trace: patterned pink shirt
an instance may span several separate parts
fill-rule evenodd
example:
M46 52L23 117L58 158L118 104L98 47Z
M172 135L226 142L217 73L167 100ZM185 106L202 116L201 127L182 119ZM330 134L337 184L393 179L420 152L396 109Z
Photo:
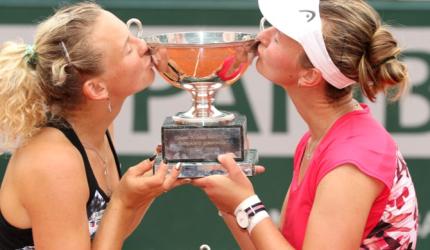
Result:
M362 239L361 249L415 249L417 239L418 213L415 191L407 166L390 135L371 115L368 107L362 103L363 110L357 110L346 114L337 120L330 129L315 150L306 173L299 184L298 179L300 164L310 134L306 133L298 144L294 158L294 172L284 219L281 223L283 236L297 249L302 249L307 223L312 207L318 184L325 175L337 167L347 163L352 164L365 174L379 180L385 184L385 189L376 199L369 214Z

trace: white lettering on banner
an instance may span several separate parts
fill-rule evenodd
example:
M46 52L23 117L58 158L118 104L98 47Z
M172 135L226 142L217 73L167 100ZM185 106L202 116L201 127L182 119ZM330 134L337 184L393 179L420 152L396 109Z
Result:
M241 79L254 116L259 129L258 133L248 132L249 141L252 148L256 148L261 156L292 156L298 141L307 128L296 111L292 103L288 103L288 108L285 115L288 125L288 132L273 132L272 128L273 112L272 102L274 94L272 84L261 76L252 65ZM149 98L148 103L148 131L134 131L134 114L139 114L139 110L134 109L143 107L134 107L135 97L129 97L125 102L121 112L115 122L115 140L119 154L133 155L152 154L156 146L161 140L161 126L165 118L178 112L188 110L191 100L190 94L182 90L178 94L167 96L161 96ZM416 127L430 122L430 100L425 98L421 95L411 93L402 100L400 106L400 125L406 127ZM406 132L392 133L405 156L409 157L428 158L430 154L430 130L420 132ZM408 51L430 54L430 28L402 27L404 28L392 28L401 45ZM405 58L410 71L411 84L415 86L422 84L429 84L429 63L417 58ZM181 31L202 30L230 30L246 32L258 32L256 24L255 27L185 27L146 27L144 32L148 35L157 33ZM0 25L0 42L20 37L30 44L34 31L34 26L10 26ZM386 104L382 97L374 104L369 104L374 115L382 124L386 125L385 116ZM230 88L226 87L217 94L216 99L218 104L231 104L239 100L234 100ZM170 86L157 75L155 82L151 87L152 90L163 89ZM430 91L430 84L427 90Z

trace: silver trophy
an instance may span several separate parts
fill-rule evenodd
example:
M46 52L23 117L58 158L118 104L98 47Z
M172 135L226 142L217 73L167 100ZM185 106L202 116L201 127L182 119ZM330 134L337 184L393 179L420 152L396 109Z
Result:
M171 85L188 91L192 97L192 104L189 110L166 118L162 126L162 149L154 165L155 171L161 161L167 162L169 167L173 167L177 162L181 162L182 168L180 178L194 178L217 174L225 174L224 170L217 161L217 155L225 153L233 153L238 164L247 176L254 175L258 155L256 149L247 149L246 136L246 117L239 114L221 111L215 108L214 103L216 91L225 86L233 84L243 75L255 56L257 42L254 34L238 32L210 31L168 33L142 37L142 26L139 20L132 18L127 23L130 30L135 25L138 30L137 35L146 41L149 47L152 58L158 72Z

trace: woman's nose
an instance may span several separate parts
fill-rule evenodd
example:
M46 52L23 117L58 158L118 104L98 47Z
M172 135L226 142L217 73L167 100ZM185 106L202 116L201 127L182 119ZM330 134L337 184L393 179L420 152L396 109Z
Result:
M137 43L138 48L138 52L139 56L143 57L144 56L149 53L149 47L145 41L141 39L137 39L140 40Z
M267 29L260 31L257 36L256 39L257 40L263 45L266 46L268 45L270 40L269 37L269 33Z
M269 28L267 29L261 30L258 34L256 38L262 45L267 46L270 42L271 39L270 39L272 32L273 34L272 29L274 28Z

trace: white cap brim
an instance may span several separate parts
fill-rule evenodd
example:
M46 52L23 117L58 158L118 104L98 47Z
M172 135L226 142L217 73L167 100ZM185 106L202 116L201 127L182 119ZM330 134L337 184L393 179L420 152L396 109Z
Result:
M295 40L301 44L314 67L320 70L324 79L329 83L339 89L341 89L355 83L355 81L345 76L332 61L329 55L325 45L322 33L322 24L319 12L319 0L299 0L295 1L289 0L258 0L259 8L266 20L272 24L276 29Z

